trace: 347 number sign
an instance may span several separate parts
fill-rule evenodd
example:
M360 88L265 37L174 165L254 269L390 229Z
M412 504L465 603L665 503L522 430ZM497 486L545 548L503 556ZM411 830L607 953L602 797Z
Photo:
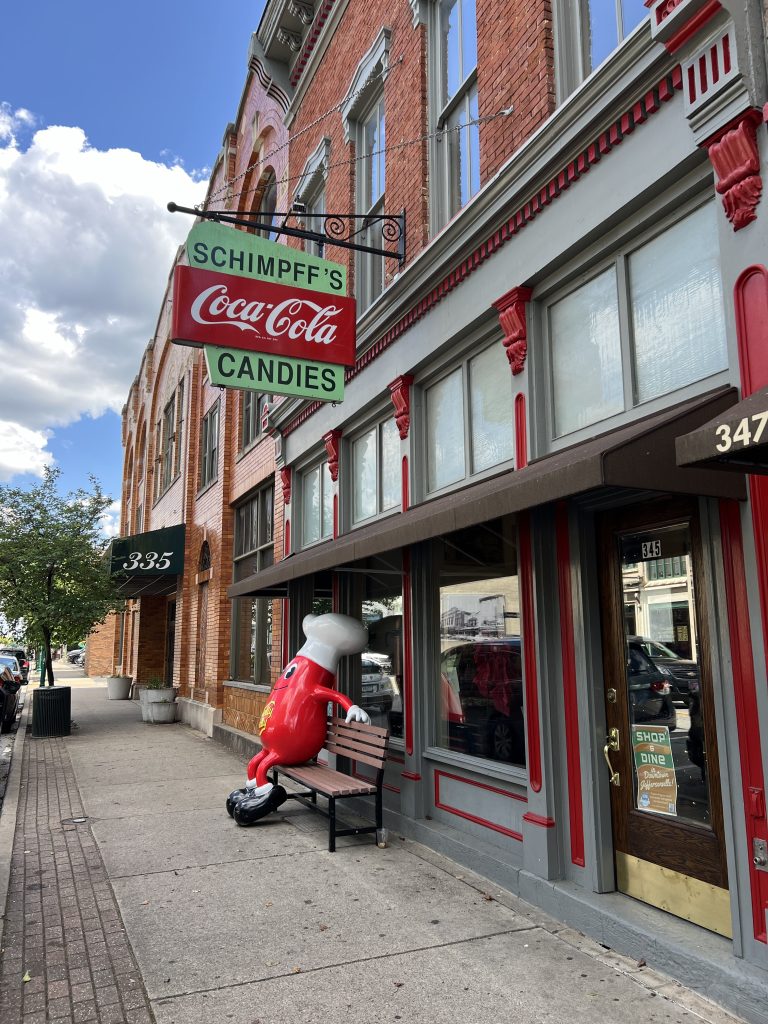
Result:
M721 424L714 430L719 439L719 443L715 444L715 449L719 452L724 453L730 451L733 446L745 447L760 443L768 421L768 410L741 419L733 431L729 424Z

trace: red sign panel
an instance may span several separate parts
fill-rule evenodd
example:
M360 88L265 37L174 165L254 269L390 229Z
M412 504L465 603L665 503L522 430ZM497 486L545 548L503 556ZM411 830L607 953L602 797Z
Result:
M171 340L183 344L215 346L351 366L355 360L356 303L353 298L177 265L174 274L172 332Z

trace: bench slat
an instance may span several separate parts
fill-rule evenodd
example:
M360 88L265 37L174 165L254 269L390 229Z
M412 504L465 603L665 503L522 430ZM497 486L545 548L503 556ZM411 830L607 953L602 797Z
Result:
M385 762L384 756L376 757L360 751L328 740L326 743L326 748L329 752L368 764L375 768L380 769Z
M321 766L313 766L298 766L287 768L278 768L283 774L294 780L316 790L325 796L366 795L376 792L376 786L353 778L349 776Z
M381 737L373 735L368 735L339 726L330 723L326 735L341 738L350 745L359 744L365 747L374 750L385 750L387 745L387 736Z
M341 725L348 729L362 732L371 736L388 737L388 729L364 723L352 721L347 723L344 717L336 716L331 716L329 720L329 724L336 725Z

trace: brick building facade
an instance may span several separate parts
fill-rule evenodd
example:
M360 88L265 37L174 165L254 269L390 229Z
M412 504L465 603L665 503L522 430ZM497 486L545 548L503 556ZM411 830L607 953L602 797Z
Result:
M761 171L768 149L760 112L767 99L762 12L697 0L627 4L437 0L270 0L252 44L251 74L209 189L207 209L278 211L271 228L302 227L328 238L278 239L344 265L357 305L357 355L338 405L288 398L268 401L266 436L241 455L244 392L211 389L196 351L169 347L164 311L127 405L124 533L186 523L186 568L177 590L173 677L185 699L185 717L230 741L252 746L270 680L300 644L303 614L329 607L366 619L370 649L340 670L340 685L391 731L385 805L392 826L478 869L577 927L662 967L756 1021L766 994L768 874L760 860L766 821L768 586L762 429L768 373L763 351L768 295ZM178 480L151 503L139 483L144 422L147 426L146 467L157 461L156 426L179 380L185 380L187 442ZM126 614L124 666L141 680L163 651L170 596L142 597ZM219 402L219 475L207 488L199 488L202 423ZM333 214L356 214L355 241L390 248L387 259L342 248ZM405 235L399 260L395 225L382 237L383 216L398 216ZM267 515L270 541L257 541Z

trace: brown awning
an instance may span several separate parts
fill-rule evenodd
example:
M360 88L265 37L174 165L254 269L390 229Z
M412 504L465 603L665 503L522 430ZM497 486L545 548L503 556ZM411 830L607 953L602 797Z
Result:
M764 388L745 398L699 427L676 439L677 462L681 466L693 466L714 469L728 469L743 473L768 474L768 388Z
M321 572L505 515L604 487L619 487L741 499L746 497L744 481L738 477L697 468L681 469L675 461L675 438L690 431L730 408L737 399L736 388L723 388L642 419L604 435L535 460L522 470L511 470L430 501L291 556L227 588L229 596L285 596L288 581Z

